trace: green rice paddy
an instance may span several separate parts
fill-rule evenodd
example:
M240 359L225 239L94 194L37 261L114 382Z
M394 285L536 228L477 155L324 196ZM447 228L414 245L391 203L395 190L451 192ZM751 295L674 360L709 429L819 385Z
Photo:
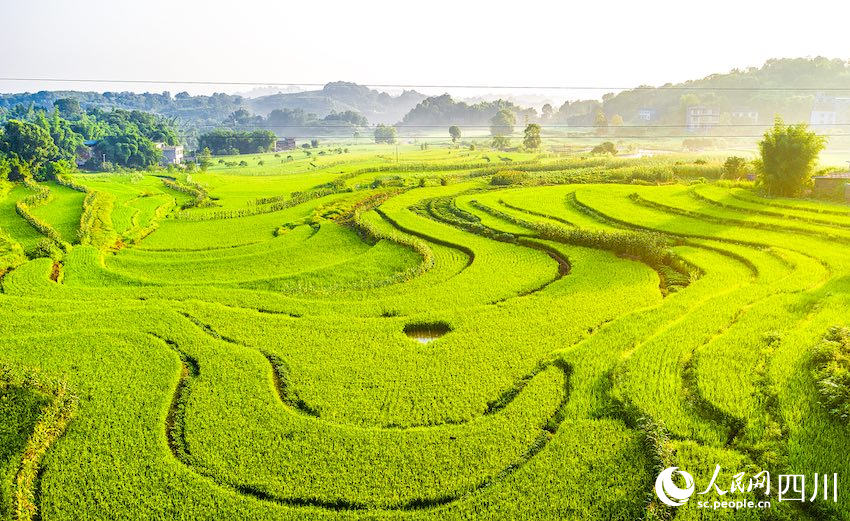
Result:
M16 211L16 204L34 192L23 185L0 184L0 519L675 519L850 519L848 501L773 502L772 509L708 512L691 502L675 509L659 503L652 490L659 470L675 465L706 485L719 464L721 485L740 471L850 476L850 431L847 420L823 405L813 371L813 351L831 328L850 323L850 206L762 197L753 190L685 180L689 165L700 177L717 166L679 157L628 160L469 150L360 147L346 154L247 157L250 167L214 166L202 174L77 174L71 183L41 183L51 192L29 211L58 237L48 238ZM520 184L491 184L509 169ZM752 490L741 497L764 499Z

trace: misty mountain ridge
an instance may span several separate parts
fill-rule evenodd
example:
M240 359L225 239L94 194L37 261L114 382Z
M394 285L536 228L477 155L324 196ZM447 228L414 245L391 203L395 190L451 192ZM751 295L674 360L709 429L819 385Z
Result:
M43 91L35 93L0 94L0 116L12 117L29 106L51 108L57 99L70 97L78 99L84 108L117 108L151 112L173 118L183 127L201 132L217 126L227 126L234 113L247 111L260 119L247 119L243 126L263 125L263 118L275 111L300 118L312 127L312 122L343 113L353 121L352 112L364 116L370 124L398 124L411 130L418 125L486 124L491 115L503 108L515 113L518 124L534 121L580 128L606 121L647 126L683 125L688 107L704 106L716 111L721 122L769 125L777 113L790 122L809 121L817 99L823 105L829 105L831 100L850 97L850 61L817 57L769 60L763 65L659 87L643 86L617 93L608 93L600 98L554 103L540 93L483 93L467 97L431 96L412 90L390 93L345 81L330 82L319 89L301 91L294 87L262 87L243 94L192 95L188 94L116 92ZM837 114L837 120L850 122L850 115Z
M326 84L321 90L277 94L246 100L247 109L257 114L266 115L276 109L300 109L307 113L313 113L320 117L326 116L332 112L340 112L351 111L358 112L367 118L370 123L394 124L402 119L406 113L428 96L412 90L406 90L396 96L350 82L338 81Z

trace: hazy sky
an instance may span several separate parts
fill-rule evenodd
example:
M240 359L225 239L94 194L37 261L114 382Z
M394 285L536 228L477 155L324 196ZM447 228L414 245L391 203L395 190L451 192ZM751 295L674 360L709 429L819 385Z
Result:
M679 0L610 2L572 1L472 2L460 0L396 1L331 1L185 0L134 2L115 0L2 0L3 29L0 33L0 77L23 77L319 83L341 79L365 84L528 85L567 85L616 86L654 85L696 78L737 67L758 66L771 57L825 56L850 59L850 4L837 1L810 0L788 10L779 2L716 1L698 3ZM216 86L68 84L0 81L0 92L63 89L181 91L246 91L251 87ZM589 91L582 96L597 97L603 93Z

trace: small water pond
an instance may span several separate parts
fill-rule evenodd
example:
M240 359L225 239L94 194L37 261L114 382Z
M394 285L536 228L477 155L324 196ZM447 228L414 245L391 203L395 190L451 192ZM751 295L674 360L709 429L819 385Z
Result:
M407 324L404 329L404 333L410 338L422 344L426 344L438 339L447 333L451 331L451 329L446 323L438 322L439 323L411 324Z

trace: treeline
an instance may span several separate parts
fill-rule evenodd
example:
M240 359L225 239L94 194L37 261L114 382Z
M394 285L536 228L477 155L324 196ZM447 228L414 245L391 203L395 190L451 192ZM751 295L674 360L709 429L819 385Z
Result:
M128 168L144 168L157 164L163 155L156 143L175 145L180 141L174 122L153 114L137 111L93 109L85 112L76 99L58 99L51 110L19 106L0 115L3 126L0 136L0 177L17 180L32 176L38 179L54 178L74 168L75 164L82 164L89 168L109 169L115 165Z
M198 124L218 122L228 114L244 106L247 100L242 96L219 93L208 95L193 95L183 91L173 96L170 92L154 93L112 92L42 91L35 93L0 94L0 114L4 111L13 111L18 106L22 106L26 110L35 110L39 108L52 108L57 101L64 99L73 99L87 111L120 109L153 113Z
M321 119L313 113L308 113L301 109L285 109L273 109L268 116L254 114L245 109L236 110L220 122L220 128L201 134L197 139L198 150L208 149L215 155L231 155L264 152L272 150L277 136L294 136L307 134L311 136L343 136L350 137L369 125L368 120L360 113L353 111L332 112Z
M288 127L305 127L328 128L342 127L346 128L357 127L365 127L369 125L368 119L358 112L349 110L338 112L332 111L321 119L314 113L307 112L302 109L281 108L273 110L266 116L254 114L245 109L240 109L230 114L222 122L223 126L235 128L244 127L254 128L261 127L273 128Z
M439 125L489 125L493 117L503 109L516 115L520 121L526 118L537 118L536 110L521 107L509 101L501 100L471 104L461 101L455 101L448 93L440 96L429 97L421 102L404 116L398 127L409 127Z
M676 125L680 128L669 129L669 134L680 134L685 121L686 110L689 106L704 105L718 110L721 125L771 125L777 114L790 121L808 121L820 88L830 95L830 90L846 88L850 83L850 61L818 57L793 59L771 59L759 68L736 69L724 74L714 74L701 79L667 85L657 88L644 86L614 94L606 94L601 101L587 100L568 104L542 118L550 122L574 124L581 120L585 126L616 126L621 123L644 126ZM752 128L733 129L742 134L752 134ZM641 134L641 129L629 129L629 134ZM730 133L729 127L725 127L724 133ZM657 135L659 130L651 130Z
M277 137L275 133L269 130L255 130L251 131L243 130L217 129L200 136L198 142L199 149L208 149L213 155L230 155L256 153L260 153L273 150Z

